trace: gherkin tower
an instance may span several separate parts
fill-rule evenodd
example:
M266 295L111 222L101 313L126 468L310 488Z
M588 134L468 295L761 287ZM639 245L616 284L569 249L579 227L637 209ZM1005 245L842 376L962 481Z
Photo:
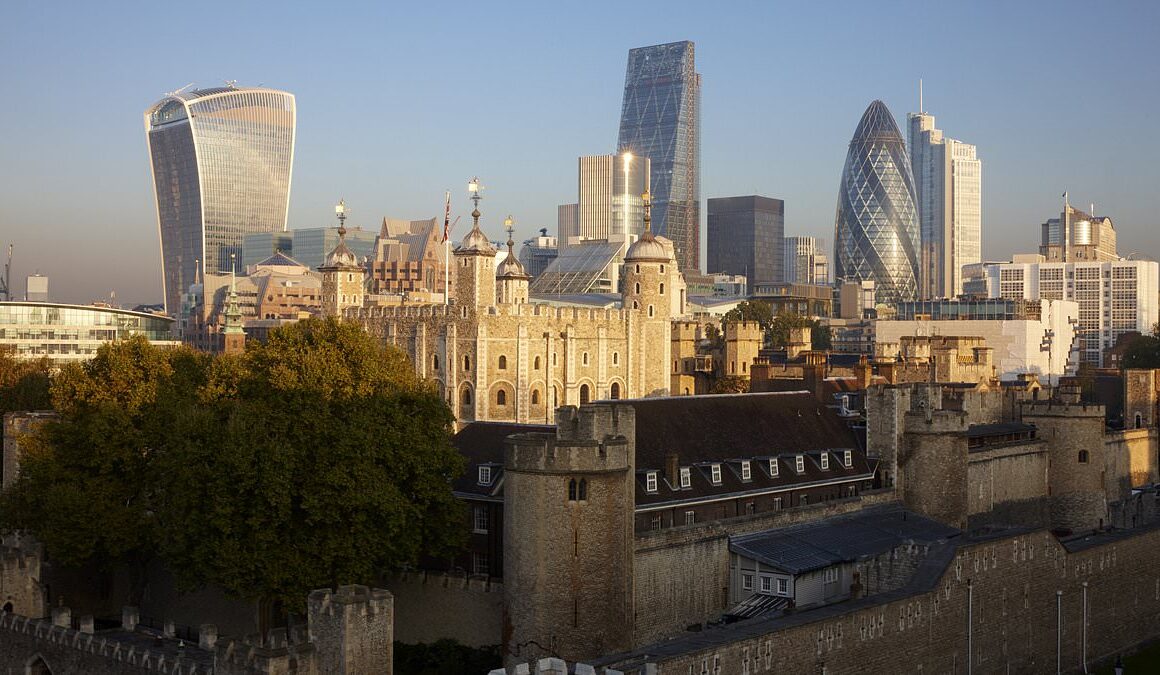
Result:
M865 111L850 143L840 185L835 220L835 279L874 280L876 302L889 304L916 299L919 264L920 237L912 173L905 143L892 115L884 103L876 99Z

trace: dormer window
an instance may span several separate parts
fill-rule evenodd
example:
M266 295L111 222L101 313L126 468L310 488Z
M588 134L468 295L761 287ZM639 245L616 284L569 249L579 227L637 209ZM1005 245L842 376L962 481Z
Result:
M769 472L771 477L777 477L779 474L779 468L778 461L775 457L769 460Z
M823 470L829 470L829 452L823 452L820 456L820 465Z
M795 458L795 469L798 474L804 473L805 469L804 455L796 455Z
M751 471L751 466L749 460L741 461L741 474L742 480L748 481L752 478Z
M478 466L478 485L490 485L492 478L492 471L490 466Z
M711 477L712 483L716 484L720 484L722 481L721 464L711 464Z
M843 453L843 465L847 468L852 467L852 452L849 450L845 450Z
M679 480L681 488L687 488L691 487L691 470L687 467L682 467L679 471Z
M646 491L650 493L655 493L658 488L658 479L657 472L651 471L646 473Z

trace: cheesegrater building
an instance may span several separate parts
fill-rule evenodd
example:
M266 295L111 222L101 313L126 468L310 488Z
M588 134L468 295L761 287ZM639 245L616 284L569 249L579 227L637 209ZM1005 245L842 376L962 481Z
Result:
M700 270L700 125L699 121L701 76L695 70L693 41L683 41L633 49L629 51L617 152L630 152L637 156L648 157L651 162L650 177L654 233L674 241L678 266L683 270Z
M840 185L835 220L835 280L875 281L877 303L893 303L916 300L920 245L919 226L915 205L914 186L907 148L894 119L884 103L876 99L865 111L850 143Z
M145 111L144 122L155 190L161 248L165 308L170 315L181 311L181 297L203 275L229 272L231 254L241 261L246 234L284 231L286 226L296 122L295 99L291 93L261 88L228 87L180 91L169 94Z

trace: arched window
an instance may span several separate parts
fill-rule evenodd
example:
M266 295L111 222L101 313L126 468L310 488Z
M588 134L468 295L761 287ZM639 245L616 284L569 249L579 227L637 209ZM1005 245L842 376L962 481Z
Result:
M615 382L611 384L610 391L610 398L615 400L620 398L620 385Z
M1088 463L1089 455L1088 450L1080 450L1078 454L1078 462L1084 464Z
M552 356L552 365L555 366L557 365L557 353L553 351Z
M660 283L659 286L659 295L663 295L665 291L665 288L664 283Z
M558 405L558 390L556 386L552 386L552 403L554 406Z
M577 497L578 487L576 479L570 479L568 486L568 501L576 501Z
M466 406L470 406L472 403L472 398L470 389L465 388L462 393L461 399L462 405Z
M1136 413L1135 418L1135 428L1140 429L1142 426L1142 416L1140 413Z
M3 606L2 613L9 614L13 613L14 607L12 602L8 602Z
M470 355L465 355L463 360L464 364L464 371L470 371L471 367Z
M541 361L539 356L534 357L534 364L533 368L536 370L540 370Z
M640 265L638 263L635 267L635 270L638 275L641 271Z
M440 365L439 362L439 355L435 354L432 361L433 365L433 370L439 370Z
M539 391L534 388L531 393L531 405L538 405L540 401Z
M583 352L582 357L582 362L584 366L590 365L589 364L589 357L588 352Z
M639 309L639 305L638 301L634 300L633 303L633 309Z
M501 389L496 392L496 402L497 406L506 406L506 400L507 398L505 390Z
M665 271L665 267L662 263L662 265L660 265L660 270L659 270L662 275Z
M580 386L580 403L584 404L589 402L590 398L590 390L588 385L585 384Z
M613 352L612 361L613 365L618 365L619 363L619 357L618 352Z
M637 283L635 283L635 292L636 294L640 294L640 286L639 282Z
M579 483L578 498L581 502L587 500L587 483L586 479L582 478Z
M654 309L653 305L650 304L648 307L648 315L650 318L654 316Z
M507 361L505 355L500 355L498 359L498 369L502 370L506 370L507 366Z

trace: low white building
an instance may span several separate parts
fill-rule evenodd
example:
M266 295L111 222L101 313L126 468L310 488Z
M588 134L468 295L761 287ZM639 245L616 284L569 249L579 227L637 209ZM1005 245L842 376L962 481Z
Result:
M984 338L991 349L996 375L1000 380L1014 380L1022 373L1035 373L1044 381L1056 382L1059 376L1073 374L1078 366L1076 349L1076 326L1081 311L1077 302L1064 300L1044 300L1036 302L991 300L939 300L899 304L894 320L880 319L874 323L875 357L882 358L896 357L901 336L956 336Z

